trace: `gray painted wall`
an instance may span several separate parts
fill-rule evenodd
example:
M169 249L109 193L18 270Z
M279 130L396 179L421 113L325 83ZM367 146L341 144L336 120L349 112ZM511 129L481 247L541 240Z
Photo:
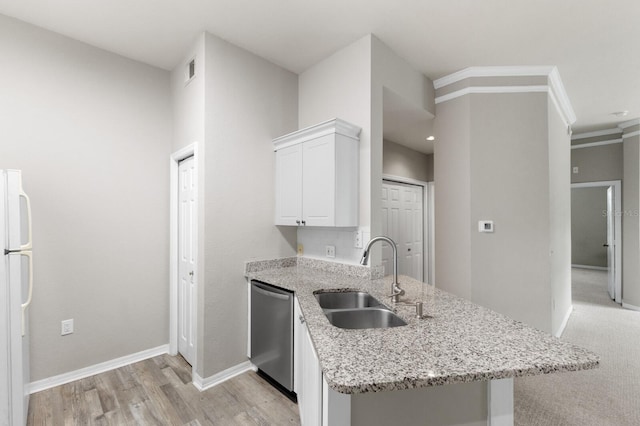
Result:
M588 188L572 188L571 195L572 204L571 208L572 220L572 264L602 267L607 267L607 248L602 246L607 242L607 218L605 214L607 207L607 187L590 187Z
M371 42L372 36L368 35L336 52L299 75L298 125L300 129L337 117L362 128L359 145L360 153L359 174L359 226L368 234L370 230L371 204L371 151ZM363 250L353 248L353 232L356 228L332 229L327 241L327 229L299 228L297 236L298 242L304 246L304 257L325 258L324 250L326 244L332 243L336 249L335 261L357 263L360 259Z
M435 145L434 160L434 179L438 186L435 195L434 207L435 215L435 272L435 286L465 298L472 300L471 275L471 234L473 227L470 216L471 182L471 149L470 96L464 96L454 100L438 104L436 117L434 123L434 130L438 141Z
M579 168L579 174L571 173L571 182L576 183L615 180L619 180L623 179L623 143L612 144L586 148L574 149L571 150L571 170L574 166Z
M296 75L253 54L206 33L205 46L206 55L205 128L206 150L205 236L204 328L204 378L209 376L246 360L247 324L247 306L244 261L292 256L296 253L296 233L293 227L275 227L275 155L273 151L272 139L297 129L298 79Z
M555 107L555 103L547 97L549 170L549 195L550 241L549 254L551 294L550 306L551 310L551 332L557 336L570 313L572 308L571 283L571 201L570 168L571 159L570 138L568 127Z
M273 138L297 129L297 91L298 79L296 75L205 32L196 41L184 62L195 56L199 76L185 87L182 64L173 71L174 117L178 131L174 133L174 150L189 144L195 139L201 141L200 176L199 264L198 325L198 374L205 378L245 361L247 336L246 283L243 273L244 262L248 260L290 256L295 255L296 229L289 227L277 227L273 224L275 197Z
M640 136L624 138L623 147L624 154L623 159L624 163L623 205L623 274L622 278L623 282L623 302L636 307L640 307L640 221L640 205L639 201L640 187L640 175L639 171L640 157Z
M471 289L473 301L545 331L551 331L549 249L550 240L549 207L549 164L547 114L547 94L490 94L471 96L470 115L471 134L470 153L471 160L470 197L471 255ZM478 220L494 220L495 233L478 233L477 226Z
M433 181L433 154L424 154L416 151L404 146L388 140L383 140L383 173L391 175L409 178L425 182L429 182Z
M0 145L0 168L23 169L25 190L30 194L33 208L34 256L34 296L29 313L31 324L31 380L39 380L166 344L168 340L168 158L171 148L171 103L169 73L0 15L0 115L2 119L2 141ZM75 333L60 337L60 321L69 318L75 319Z
M570 227L569 136L547 94L527 93L523 94L477 94L465 96L439 104L436 118L435 177L438 187L435 197L436 233L436 285L442 288L548 332L555 332L570 306ZM478 220L494 220L495 233L478 233Z

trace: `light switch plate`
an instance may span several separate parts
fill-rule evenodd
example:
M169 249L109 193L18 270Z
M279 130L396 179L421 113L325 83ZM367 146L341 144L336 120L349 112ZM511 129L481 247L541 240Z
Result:
M494 225L493 221L481 220L478 223L478 231L484 233L493 233L494 231Z
M71 334L74 332L74 320L72 319L66 319L68 320L63 320L61 323L61 334L62 336L66 335Z

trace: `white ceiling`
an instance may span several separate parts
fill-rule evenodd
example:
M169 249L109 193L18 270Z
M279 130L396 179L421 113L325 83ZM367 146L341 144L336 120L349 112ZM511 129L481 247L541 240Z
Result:
M470 66L519 65L557 65L578 119L574 126L574 132L613 127L616 123L640 117L640 56L637 49L640 36L640 1L634 0L431 0L180 0L109 0L99 1L77 0L0 0L0 13L5 14L125 56L169 70L176 66L197 35L206 30L288 69L299 73L339 49L369 33L373 33L397 53L430 78L435 79ZM629 109L628 117L616 118L612 112Z

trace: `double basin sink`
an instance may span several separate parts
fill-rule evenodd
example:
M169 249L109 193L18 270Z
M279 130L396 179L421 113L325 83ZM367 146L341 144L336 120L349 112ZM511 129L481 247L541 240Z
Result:
M383 305L379 301L369 294L365 292L355 291L321 291L314 294L320 306L331 324L339 328L352 329L383 328L397 327L407 325L405 321Z

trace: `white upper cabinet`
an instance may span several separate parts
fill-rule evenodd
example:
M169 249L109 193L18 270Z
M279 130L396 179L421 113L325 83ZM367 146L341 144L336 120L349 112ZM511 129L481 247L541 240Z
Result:
M359 138L360 128L338 119L334 119L284 136L273 140L276 154L276 225L339 227L353 227L358 225L358 200Z

